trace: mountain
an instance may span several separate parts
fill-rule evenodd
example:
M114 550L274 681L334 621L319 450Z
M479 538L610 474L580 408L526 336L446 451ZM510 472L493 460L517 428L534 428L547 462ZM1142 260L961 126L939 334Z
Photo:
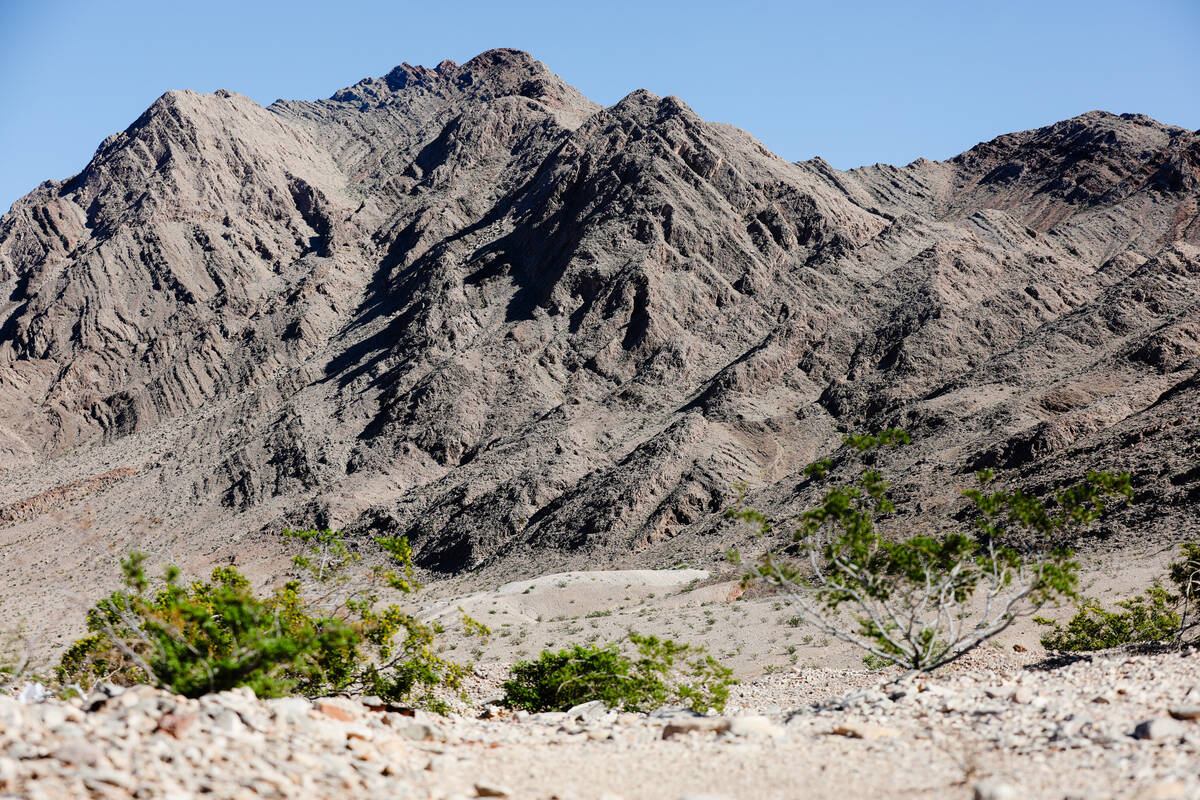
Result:
M836 449L844 433L903 425L918 441L878 460L911 510L898 525L954 516L975 468L995 467L1009 483L1043 493L1091 468L1130 470L1140 502L1103 520L1095 547L1123 546L1200 534L1200 135L1138 115L1091 112L1041 129L1001 136L948 161L837 171L819 159L789 164L736 127L703 121L681 100L638 90L607 109L593 103L524 52L492 49L466 63L400 67L316 102L278 101L265 109L236 93L167 92L125 131L107 138L78 176L40 185L0 220L0 535L11 604L97 590L112 579L115 556L134 546L194 568L232 558L278 573L283 526L337 526L354 535L408 534L422 566L439 573L523 574L565 565L660 564L714 558L744 535L721 517L744 481L753 503L786 516L818 497L802 466Z

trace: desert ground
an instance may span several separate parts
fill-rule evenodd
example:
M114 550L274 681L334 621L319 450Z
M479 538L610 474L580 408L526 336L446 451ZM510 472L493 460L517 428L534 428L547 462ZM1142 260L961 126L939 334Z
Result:
M6 796L140 798L496 797L595 800L846 797L1017 798L1186 798L1200 794L1200 661L1190 652L1105 652L1078 659L1049 659L1037 643L1037 626L1024 624L934 675L898 683L896 670L868 671L851 648L808 635L781 598L742 592L736 576L686 568L675 570L583 571L544 576L462 594L452 584L428 587L423 617L447 621L446 654L476 664L464 693L448 716L412 711L369 698L259 700L243 689L191 700L144 687L129 690L99 689L85 701L26 703L0 698L0 776ZM701 716L673 707L642 715L587 705L570 713L515 713L498 705L508 665L543 648L613 640L631 629L704 645L736 670L739 682L724 713ZM462 609L494 630L486 645L464 635L451 623ZM1137 579L1096 574L1118 586Z

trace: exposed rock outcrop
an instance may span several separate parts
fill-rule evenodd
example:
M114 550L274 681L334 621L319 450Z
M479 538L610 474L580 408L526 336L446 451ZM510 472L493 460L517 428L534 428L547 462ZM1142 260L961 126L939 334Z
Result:
M141 469L94 500L92 531L127 531L147 517L170 520L169 546L203 561L287 522L409 534L423 566L450 572L487 566L512 572L574 561L647 562L722 551L733 535L720 519L738 480L750 485L754 502L787 513L816 496L799 471L853 430L905 425L919 442L879 463L920 511L952 504L973 467L1011 468L1021 483L1041 491L1088 467L1131 470L1141 498L1155 501L1105 521L1102 531L1175 538L1195 531L1200 392L1200 135L1139 116L1093 112L1038 130L1002 136L949 161L835 171L821 160L789 164L735 127L704 122L679 99L636 91L608 109L596 106L524 52L498 50L432 69L404 65L317 102L278 102L265 109L233 93L168 92L128 129L107 139L80 175L40 186L0 220L0 502L11 502L125 466ZM11 539L32 552L64 537L62 521L33 517L14 527Z

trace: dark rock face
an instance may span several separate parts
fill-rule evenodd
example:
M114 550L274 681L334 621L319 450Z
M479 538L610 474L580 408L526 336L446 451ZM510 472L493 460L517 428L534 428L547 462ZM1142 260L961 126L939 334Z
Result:
M948 161L836 171L820 160L788 164L738 129L704 122L679 100L637 91L610 108L597 107L524 52L499 50L432 69L405 64L318 102L278 102L265 109L233 93L167 93L127 130L106 140L85 170L65 183L46 182L0 219L0 502L14 502L122 466L139 471L92 499L92 531L113 536L146 518L170 520L170 545L202 560L256 532L300 523L409 534L424 566L450 572L485 566L514 571L567 562L630 563L724 550L732 533L720 520L738 480L750 484L755 502L786 514L817 496L800 471L851 431L905 425L919 442L880 461L914 508L951 510L973 467L1014 469L1013 479L1042 492L1090 467L1130 470L1145 504L1105 521L1109 533L1177 537L1195 532L1200 393L1200 136L1138 116L1093 112L1045 128L1002 136ZM42 517L20 521L27 548L54 543L62 522Z

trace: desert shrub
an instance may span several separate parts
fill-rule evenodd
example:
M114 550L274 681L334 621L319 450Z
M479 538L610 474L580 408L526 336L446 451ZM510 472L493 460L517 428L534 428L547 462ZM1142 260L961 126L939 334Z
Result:
M1041 644L1049 650L1070 651L1086 651L1103 649L1124 644L1160 642L1173 639L1179 627L1180 619L1174 608L1176 598L1159 585L1138 596L1117 602L1118 611L1105 610L1095 598L1087 598L1077 604L1077 612L1065 626L1042 617L1035 617L1036 623L1052 626L1054 630L1041 637Z
M1075 615L1064 625L1046 618L1035 617L1035 622L1052 628L1040 641L1046 649L1070 652L1090 651L1130 644L1165 643L1183 643L1197 624L1191 618L1191 606L1200 594L1200 542L1186 542L1181 547L1181 558L1168 566L1168 578L1175 585L1176 593L1156 583L1140 595L1116 602L1116 610L1106 610L1095 598L1088 598L1077 604Z
M667 704L680 704L702 713L710 709L723 710L733 681L731 670L721 665L701 647L675 643L670 640L630 633L626 641L600 646L577 645L555 652L543 651L537 660L520 662L513 666L510 679L503 684L507 707L532 711L566 710L581 703L599 699L608 707L644 712Z
M17 629L0 633L0 693L24 679L38 680L39 676L33 668L32 650L34 645L26 635L23 626Z
M989 470L978 473L978 487L963 492L976 510L975 535L957 533L887 538L876 524L896 510L888 494L889 485L876 470L865 470L851 483L836 483L825 491L821 505L802 513L789 550L799 556L790 558L768 551L753 568L747 580L765 581L784 592L802 619L824 633L863 649L870 666L896 665L913 672L927 671L953 661L1006 629L1020 616L1033 614L1048 603L1076 597L1078 567L1070 551L1057 544L1070 533L1086 527L1103 513L1108 498L1130 498L1129 476L1095 472L1046 501L1019 492L992 488L994 476ZM873 435L847 436L842 465L881 446L900 447L910 442L906 432L892 429ZM775 529L764 515L739 503L728 515L753 525L761 536L772 537ZM816 481L832 474L832 459L805 473Z
M246 577L231 567L217 568L208 581L181 582L179 569L168 566L160 583L153 586L144 571L145 555L134 553L123 562L124 586L99 602L87 613L89 635L71 645L59 660L58 677L61 682L87 684L103 679L125 684L148 682L189 697L246 685L265 698L290 694L320 695L357 690L394 700L414 699L432 703L436 687L458 687L466 667L443 660L435 651L437 629L424 624L395 604L381 606L379 592L383 586L405 593L417 590L408 543L401 539L376 540L390 562L364 571L351 570L359 559L335 531L288 531L285 535L302 547L294 562L309 579L290 581L265 596L255 595Z

